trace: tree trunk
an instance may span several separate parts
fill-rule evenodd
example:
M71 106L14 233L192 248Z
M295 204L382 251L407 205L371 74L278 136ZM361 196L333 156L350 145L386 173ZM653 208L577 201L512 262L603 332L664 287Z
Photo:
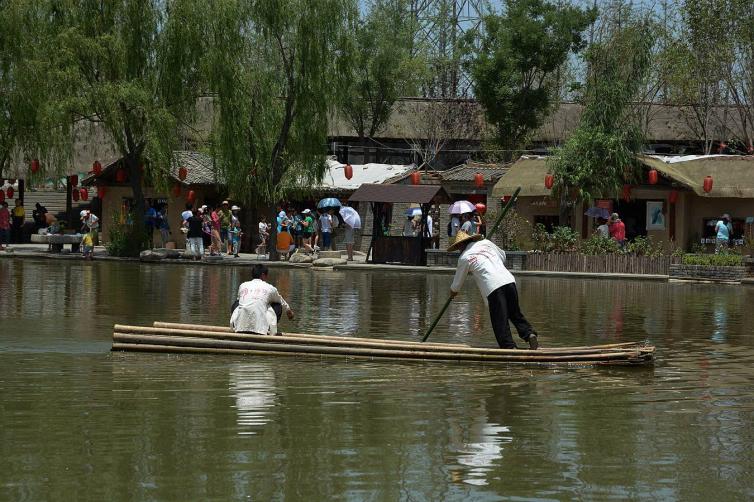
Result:
M126 165L129 175L129 183L132 190L134 206L131 209L134 229L138 231L134 235L139 235L144 239L147 237L145 227L145 205L144 194L142 184L142 175L140 167L140 155L136 152L129 152L125 158ZM144 241L142 241L142 248L144 245Z
M268 208L268 212L271 216L270 220L270 228L268 244L269 261L278 261L280 257L277 251L276 243L277 233L277 218L276 207L273 205Z

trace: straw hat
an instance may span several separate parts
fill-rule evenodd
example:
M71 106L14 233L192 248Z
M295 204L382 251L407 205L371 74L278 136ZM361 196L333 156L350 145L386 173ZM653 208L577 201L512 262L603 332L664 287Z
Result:
M455 241L448 247L447 251L450 252L457 250L462 245L467 242L474 242L484 239L483 235L479 234L470 235L463 231L459 230L456 235Z

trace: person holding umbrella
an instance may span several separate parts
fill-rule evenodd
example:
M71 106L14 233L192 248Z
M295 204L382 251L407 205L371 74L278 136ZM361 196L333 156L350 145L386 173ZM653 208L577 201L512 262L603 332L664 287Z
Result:
M359 214L354 208L346 206L340 209L340 215L344 222L345 226L345 233L344 244L346 245L348 261L353 261L354 233L354 229L361 229L361 220Z

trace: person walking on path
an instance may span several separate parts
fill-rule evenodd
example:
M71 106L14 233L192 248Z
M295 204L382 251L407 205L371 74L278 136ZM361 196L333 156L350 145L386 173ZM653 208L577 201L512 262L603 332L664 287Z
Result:
M166 248L169 241L171 232L170 230L170 226L167 214L167 205L163 205L161 209L158 214L158 227L160 232L161 238L161 244L163 248Z
M186 250L188 255L193 259L197 261L201 260L204 254L203 227L204 223L203 219L200 215L198 210L194 210L189 218L185 220L184 225L187 229L186 240Z
M624 246L626 238L626 232L625 225L619 217L618 213L612 213L608 221L608 226L610 237L617 241L620 246Z
M222 222L220 216L217 211L213 209L210 214L211 232L211 240L210 255L213 256L215 255L222 256L222 247L221 232Z
M252 280L243 283L239 286L237 298L237 306L234 306L230 321L230 327L234 332L249 333L264 335L274 335L281 334L278 330L278 322L282 314L282 309L286 310L288 319L294 319L294 314L291 308L273 285L268 283L268 267L257 263L252 269Z
M15 201L15 205L11 213L12 215L12 227L11 238L12 242L21 244L23 241L23 227L25 219L25 209L21 200L18 197Z
M451 287L451 299L459 293L469 272L473 275L480 290L488 305L493 329L498 345L504 349L514 349L518 348L513 340L509 322L513 323L522 339L528 343L530 349L538 349L538 336L520 310L517 290L514 277L505 266L505 253L496 245L479 234L471 235L460 229L454 243L448 247L448 252L460 250L457 268Z
M462 216L463 223L461 226L460 230L464 232L469 235L473 235L478 233L476 227L474 220L473 213L464 213Z
M220 219L220 240L222 244L221 249L224 247L227 254L232 254L232 243L230 237L230 230L232 226L232 216L230 206L228 201L224 200L221 205L221 209L217 210L217 214Z
M238 215L241 208L235 205L231 206L231 226L229 232L231 243L231 251L234 257L239 257L240 241L242 234L240 222Z
M269 226L264 215L262 215L258 224L258 230L259 244L256 249L257 249L257 254L258 256L266 253L267 241L269 237Z
M303 248L308 252L313 254L314 250L312 239L313 234L315 234L315 226L313 217L311 215L311 209L304 209L302 212L302 222L301 220L303 243Z
M319 226L322 236L322 248L325 250L329 250L331 246L331 238L333 225L332 220L332 215L327 211L323 211L319 219Z
M715 226L716 236L716 241L715 254L718 254L725 249L728 249L731 236L733 232L730 215L726 213L722 215L721 220L717 221Z
M354 246L355 242L354 235L354 228L346 222L344 222L345 227L344 238L344 243L346 247L347 253L347 261L354 261Z
M597 220L599 224L596 230L596 233L599 237L609 239L610 235L609 228L607 222L603 217Z
M10 241L10 232L11 228L10 219L10 213L8 209L8 203L4 200L0 205L0 251L4 250L9 247Z

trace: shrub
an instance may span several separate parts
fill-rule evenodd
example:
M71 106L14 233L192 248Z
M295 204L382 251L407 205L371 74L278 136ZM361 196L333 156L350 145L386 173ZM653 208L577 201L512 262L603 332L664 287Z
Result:
M115 216L111 224L109 232L109 241L106 246L109 256L128 257L138 257L141 251L147 248L147 239L146 232L137 228L131 223L125 222L121 222L119 217ZM131 221L131 217L126 220Z
M739 266L743 265L743 258L741 255L726 253L721 254L687 254L683 256L682 264L687 265L718 266Z
M662 247L654 244L650 237L638 236L626 245L626 252L629 254L633 254L639 256L648 256L652 257L657 256L661 256L665 253Z
M574 230L567 226L555 226L550 236L550 251L557 253L567 253L577 251L577 245L578 235Z
M621 252L621 249L617 241L608 237L604 237L594 233L591 237L581 242L579 248L580 252L586 255L596 255L617 254Z

